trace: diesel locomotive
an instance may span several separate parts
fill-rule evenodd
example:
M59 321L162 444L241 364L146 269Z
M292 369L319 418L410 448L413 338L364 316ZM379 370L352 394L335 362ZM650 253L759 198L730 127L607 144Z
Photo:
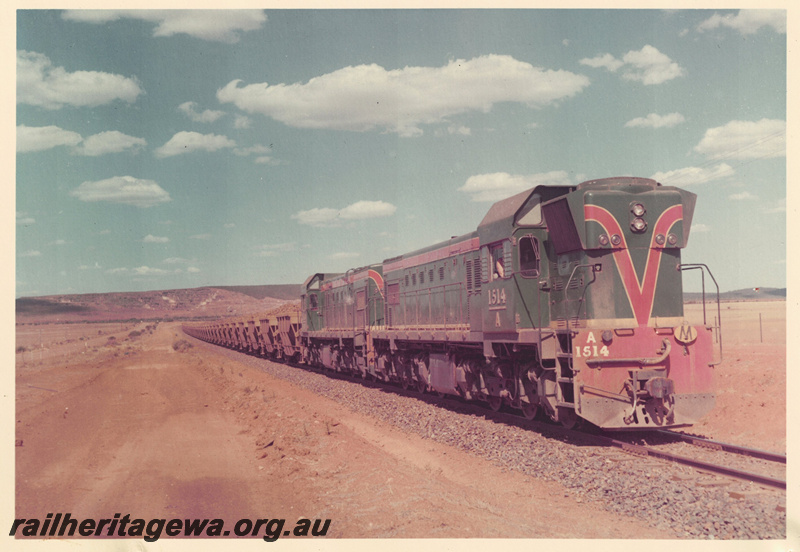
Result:
M208 341L265 356L284 359L431 392L485 402L495 411L506 404L531 419L540 413L568 427L584 420L604 429L662 428L694 424L714 407L713 372L721 360L720 325L708 323L703 301L704 324L691 326L684 318L682 271L702 269L704 288L707 266L681 264L681 249L686 247L697 195L644 178L620 177L587 181L575 186L539 186L493 204L474 232L343 274L316 273L305 281L299 309L184 328L187 333Z

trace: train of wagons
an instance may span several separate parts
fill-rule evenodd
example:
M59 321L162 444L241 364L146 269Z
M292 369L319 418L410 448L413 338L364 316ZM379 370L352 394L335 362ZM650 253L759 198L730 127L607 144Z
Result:
M201 340L255 354L396 384L409 388L483 402L496 411L505 404L531 419L538 414L570 427L583 420L607 430L675 427L695 423L713 408L715 397L713 375L722 354L719 316L711 323L704 296L702 324L691 325L684 318L682 272L699 269L705 289L706 265L681 263L681 250L687 243L696 200L696 194L644 178L620 177L587 181L575 186L539 186L493 204L475 231L413 252L341 273L317 273L305 280L299 305L262 315L185 326L185 332Z

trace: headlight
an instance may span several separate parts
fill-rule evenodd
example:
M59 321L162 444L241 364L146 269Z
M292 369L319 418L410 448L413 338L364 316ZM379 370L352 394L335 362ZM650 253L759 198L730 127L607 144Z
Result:
M673 246L677 244L678 239L676 235L674 234L669 234L667 239L669 244Z
M645 220L639 217L635 217L631 223L631 229L635 232L643 232L647 228L647 224Z
M631 207L631 211L636 217L640 217L644 215L646 211L644 206L640 203L634 203Z

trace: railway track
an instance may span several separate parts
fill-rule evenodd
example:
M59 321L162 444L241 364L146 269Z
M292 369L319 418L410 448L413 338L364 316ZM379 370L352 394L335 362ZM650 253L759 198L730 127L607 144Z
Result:
M680 432L668 430L656 430L655 433L687 442L691 444L713 450L719 450L770 461L785 464L787 463L787 456L783 454L746 447L690 435Z
M701 448L705 451L720 452L757 459L776 464L786 464L786 455L722 442L670 430L655 429L648 432L637 431L617 437L579 429L568 429L546 420L529 420L517 413L503 409L495 411L485 407L479 403L448 396L438 396L427 392L422 395L412 389L404 389L399 385L388 384L358 377L293 363L286 363L290 366L361 385L393 390L398 395L425 400L430 403L443 405L451 410L476 414L523 429L532 429L541 433L555 435L564 440L621 450L626 453L642 457L647 457L692 468L699 471L753 483L771 489L786 490L786 479L772 474L757 472L731 466L729 461L714 462L687 454L680 454L664 449L664 445L642 445L635 442L659 436L663 444L678 442ZM765 471L777 471L769 468Z
M640 438L615 438L605 434L565 428L547 421L529 420L516 413L503 410L495 411L474 402L466 402L457 398L446 396L436 396L429 393L423 395L426 401L446 405L450 410L471 412L524 429L532 429L541 433L548 433L577 442L619 449L627 453L642 457L648 457L689 467L701 471L752 483L773 489L786 490L786 479L773 475L751 471L731 466L729 461L717 462L664 450L663 446L638 444L633 441ZM682 442L692 446L701 447L704 451L721 452L739 456L750 457L777 464L786 464L786 455L722 442L673 431L657 429L644 434L650 439L654 435L661 436L668 446L670 442ZM386 388L387 384L361 379L354 376L332 373L326 370L311 368L312 371L363 385ZM389 384L388 387L398 394L414 398L421 398L417 392ZM295 365L299 368L308 369L305 365ZM640 435L644 432L636 432L632 435ZM776 471L768 467L767 471Z
M645 457L651 457L691 467L702 471L750 482L767 487L784 490L786 489L786 480L781 478L736 468L721 462L711 462L678 454L652 446L639 445L623 440L601 435L592 436L609 446L617 447L626 452ZM690 438L692 444L696 445L701 441L703 447L708 448L710 444L725 445L717 449L734 454L744 456L752 456L771 461L786 464L785 455L778 455L774 453L732 445L720 443L706 439ZM664 432L658 429L658 433L666 433L670 435L682 435L674 432ZM675 437L683 441L686 436Z

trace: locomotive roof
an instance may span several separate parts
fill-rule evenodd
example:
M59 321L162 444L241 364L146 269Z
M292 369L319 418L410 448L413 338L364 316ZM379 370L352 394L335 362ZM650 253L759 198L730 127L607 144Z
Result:
M315 273L307 278L303 285L303 289L307 289L310 283L316 278L321 281L337 277L342 275L344 273Z
M578 189L591 188L609 188L623 186L640 186L654 189L662 185L653 179L637 177L611 177L609 178L596 179L583 182L578 185Z
M481 244L491 243L511 236L514 226L515 217L533 195L539 195L542 203L575 190L575 186L546 186L542 185L522 192L493 204L477 228Z
M398 261L411 258L447 247L459 250L462 248L457 247L458 245L471 240L477 236L477 232L473 231L473 232L459 236L454 236L449 239L426 247L421 249L410 252L391 258L384 260L384 267Z

